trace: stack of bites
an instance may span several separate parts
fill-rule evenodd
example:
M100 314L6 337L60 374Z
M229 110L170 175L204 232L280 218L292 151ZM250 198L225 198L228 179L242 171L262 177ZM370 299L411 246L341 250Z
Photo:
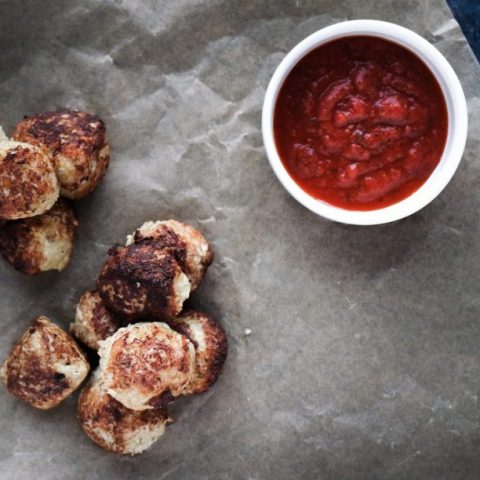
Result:
M98 352L100 362L89 383L81 392L78 409L78 418L86 434L100 446L115 453L136 454L145 450L163 434L169 419L166 406L178 396L204 392L219 378L227 353L227 340L224 330L206 314L193 311L181 312L184 302L199 285L213 257L209 243L199 231L188 225L172 220L157 222L147 222L128 237L125 246L111 248L97 280L97 290L83 293L76 308L75 320L69 329L83 344ZM52 408L79 386L88 373L89 366L77 346L75 355L64 353L67 343L73 352L74 340L45 318L40 323L48 322L49 329L56 331L57 339L47 338L44 333L40 342L37 338L39 326L35 324L22 338L2 367L2 377L11 393L38 408ZM77 376L66 376L66 366L81 364ZM43 353L43 345L50 345L49 354Z
M29 275L53 269L62 270L68 263L73 248L74 230L78 224L69 201L79 199L91 192L103 178L109 163L109 147L107 143L105 125L99 117L83 112L63 110L43 113L26 118L16 125L10 141L0 128L0 224L0 253L16 269Z

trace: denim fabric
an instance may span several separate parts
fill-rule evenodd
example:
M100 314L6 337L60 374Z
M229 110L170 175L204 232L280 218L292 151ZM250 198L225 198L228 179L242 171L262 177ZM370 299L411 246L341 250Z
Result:
M480 62L480 0L447 0L448 3L455 17L459 23L465 35L477 58Z

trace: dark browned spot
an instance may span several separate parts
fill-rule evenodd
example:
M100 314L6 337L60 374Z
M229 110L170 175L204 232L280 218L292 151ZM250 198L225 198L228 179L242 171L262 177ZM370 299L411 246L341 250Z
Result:
M109 251L109 255L101 270L97 283L97 290L108 308L118 314L133 319L139 319L154 315L161 320L171 318L177 314L175 299L174 280L181 270L174 256L167 251L160 250L152 243L131 244L126 247L117 247ZM144 308L132 312L133 307L144 294L146 299Z

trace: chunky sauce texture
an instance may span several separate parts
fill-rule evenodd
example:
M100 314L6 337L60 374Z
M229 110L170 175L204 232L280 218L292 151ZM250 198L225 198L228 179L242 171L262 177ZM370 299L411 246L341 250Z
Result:
M427 180L439 162L446 142L448 123L446 104L440 87L428 67L415 55L401 46L378 38L364 36L344 38L330 42L312 51L299 62L288 75L278 95L274 115L274 130L276 145L281 159L289 173L299 186L312 196L342 208L353 210L374 210L396 203L412 194Z

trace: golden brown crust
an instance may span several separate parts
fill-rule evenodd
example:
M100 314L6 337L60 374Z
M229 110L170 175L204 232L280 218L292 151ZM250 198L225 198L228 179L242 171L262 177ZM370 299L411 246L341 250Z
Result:
M223 329L210 317L204 313L193 311L188 311L170 322L172 328L187 337L194 345L196 357L196 363L195 374L188 389L190 393L202 393L209 389L217 380L222 371L228 352L228 344L226 335Z
M80 298L76 308L75 322L70 325L70 330L72 334L84 344L90 348L96 350L99 348L98 342L107 338L118 330L124 323L120 318L108 310L97 291L87 291Z
M0 374L9 392L21 400L39 409L49 409L56 406L76 389L88 374L89 366L84 355L70 336L46 317L41 316L36 319L32 325L22 336L3 365Z
M166 225L160 225L156 228L155 236L143 236L138 229L134 233L134 243L139 244L149 244L156 248L156 249L163 250L171 254L176 259L183 271L187 270L186 269L187 246L185 241L178 236L171 228Z
M135 232L127 237L127 245L135 243L159 241L159 247L166 243L162 238L167 236L177 238L176 243L172 242L168 247L176 256L183 270L188 277L191 283L191 292L195 291L200 284L207 269L213 261L214 257L211 245L199 230L189 225L175 220L171 219L166 221L146 222L134 231Z
M168 414L166 408L153 410L137 411L129 410L106 393L99 380L95 378L82 390L79 400L77 417L85 433L96 443L101 447L111 452L121 454L138 454L145 450L163 434L165 426L169 421Z
M25 219L7 222L0 229L0 252L4 258L8 262L17 270L29 275L33 275L43 271L54 269L61 270L68 264L73 247L75 227L79 226L71 206L65 200L59 199L51 210L41 215Z
M61 188L61 195L73 199L81 198L91 192L98 184L104 176L109 163L109 151L106 139L106 131L104 123L99 117L83 112L66 110L47 112L27 117L16 126L13 135L14 139L41 147L52 159Z
M154 244L133 244L126 247L115 247L110 249L108 257L101 270L100 276L97 280L97 288L106 306L112 311L119 315L129 319L140 319L150 316L160 319L170 319L181 311L182 305L178 300L176 288L176 281L182 274L180 267L174 257L167 251L159 250Z
M186 337L174 331L164 323L155 322L133 324L119 330L112 336L100 343L100 377L108 393L128 408L135 410L144 410L161 406L170 397L163 394L169 393L175 397L184 393L185 387L189 385L194 372L195 353L193 345Z
M59 188L52 164L47 155L38 148L33 146L16 142L5 142L0 144L0 219L12 220L25 218L41 214L51 208L59 196Z

